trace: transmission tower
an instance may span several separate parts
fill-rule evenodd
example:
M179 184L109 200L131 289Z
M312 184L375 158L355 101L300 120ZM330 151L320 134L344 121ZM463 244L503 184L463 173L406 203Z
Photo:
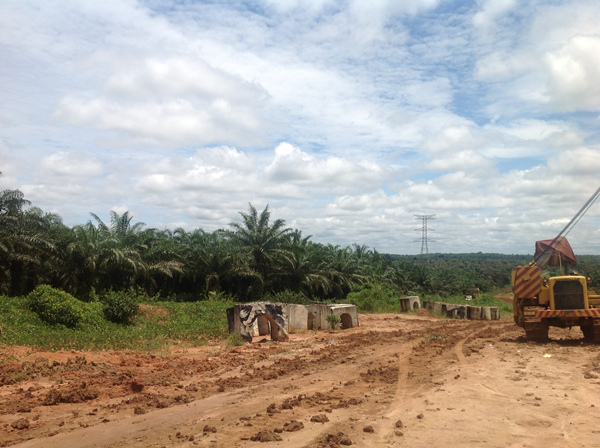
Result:
M435 214L433 215L414 215L415 219L421 221L421 228L414 230L421 231L422 235L421 239L415 240L415 242L421 242L421 256L427 256L429 252L428 249L428 242L436 242L428 238L428 231L434 231L434 229L428 227L427 222L431 219L435 219Z

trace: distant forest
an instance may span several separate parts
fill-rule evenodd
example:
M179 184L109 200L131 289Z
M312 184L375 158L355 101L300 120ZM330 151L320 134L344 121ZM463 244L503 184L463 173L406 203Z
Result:
M510 271L516 266L531 261L529 256L474 253L468 254L431 254L427 257L384 254L360 244L343 247L337 245L315 243L300 230L287 228L284 219L272 219L268 206L260 212L250 204L247 212L240 212L241 221L230 224L228 229L209 232L199 229L188 231L183 229L159 230L134 221L129 211L121 214L112 211L107 223L93 213L87 223L71 227L64 225L60 215L45 212L30 203L19 190L5 190L0 193L0 294L22 297L42 283L65 291L84 301L109 291L136 290L168 300L190 301L205 300L216 294L226 294L241 302L294 296L308 300L343 300L348 294L376 284L384 286L399 294L436 294L443 296L464 293L474 288L490 292L510 285ZM579 269L581 273L595 277L592 285L598 288L600 277L600 256L581 256Z

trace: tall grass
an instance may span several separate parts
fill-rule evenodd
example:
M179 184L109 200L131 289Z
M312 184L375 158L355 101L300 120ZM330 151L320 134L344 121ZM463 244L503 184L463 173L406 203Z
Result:
M356 305L358 312L367 313L392 313L401 311L401 306L399 300L402 296L387 285L382 283L369 283L359 287L355 292L348 294L347 298L347 302Z

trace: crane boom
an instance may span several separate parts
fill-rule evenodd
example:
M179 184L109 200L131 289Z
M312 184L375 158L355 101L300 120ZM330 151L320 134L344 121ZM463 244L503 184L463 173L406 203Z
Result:
M558 242L563 235L566 236L585 214L589 208L590 208L600 195L600 186L586 202L577 213L548 246L546 250L538 255L534 260L534 264L538 264L538 261L542 260L548 257L556 243Z

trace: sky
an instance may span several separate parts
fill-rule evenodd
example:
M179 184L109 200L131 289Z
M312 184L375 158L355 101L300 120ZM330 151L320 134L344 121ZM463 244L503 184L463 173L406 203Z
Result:
M133 214L133 220L159 229L214 230L239 222L251 203L260 212L268 205L271 215L319 243L344 246L360 244L384 253L419 254L422 249L422 215L433 215L427 222L428 252L533 254L535 241L555 237L600 185L600 3L596 0L448 0L352 0L172 1L162 0L54 1L2 0L0 10L0 190L20 189L36 208L60 215L68 226L87 223L93 213L110 223L110 211ZM600 254L600 200L567 236L576 254Z

